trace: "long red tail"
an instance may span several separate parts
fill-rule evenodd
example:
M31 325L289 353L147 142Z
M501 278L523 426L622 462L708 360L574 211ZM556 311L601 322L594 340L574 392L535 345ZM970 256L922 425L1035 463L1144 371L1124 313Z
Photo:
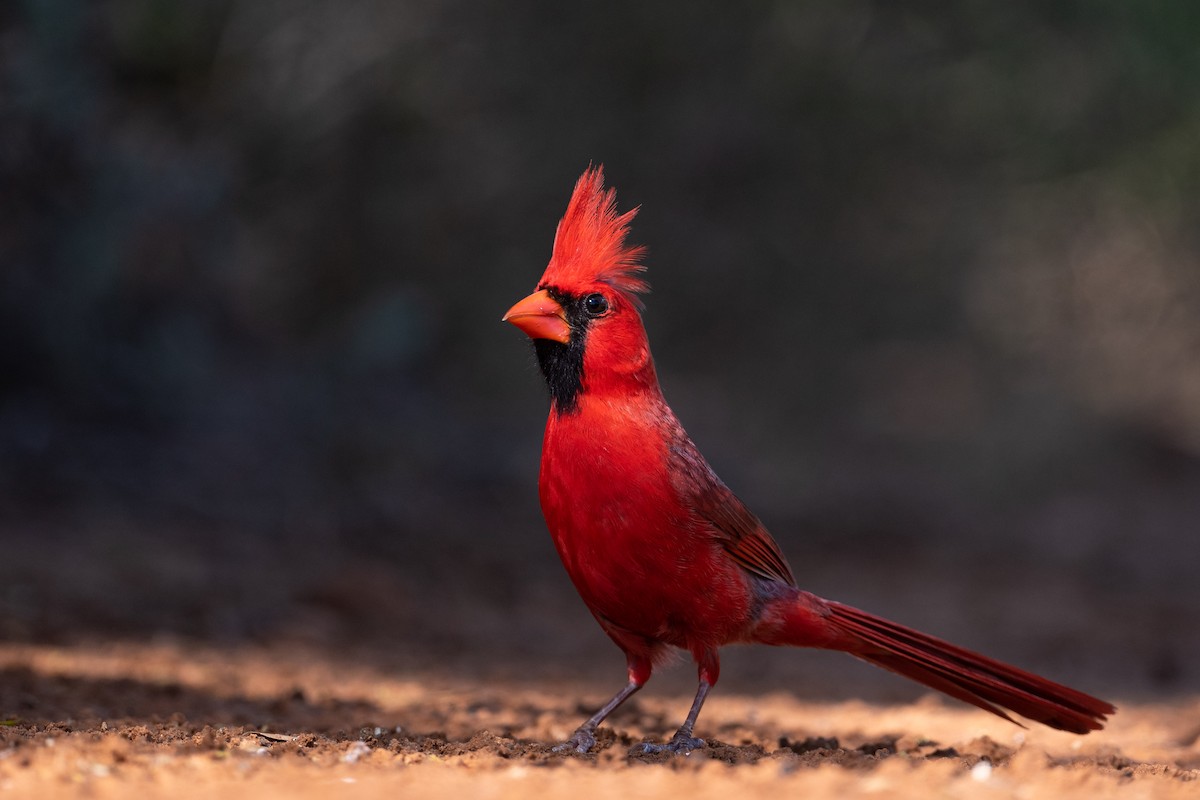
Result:
M844 650L868 662L911 679L1018 724L1002 709L1006 709L1056 729L1082 734L1103 728L1107 715L1116 711L1112 704L1034 674L841 603L823 600L802 591L789 607L787 622L772 643L823 647Z

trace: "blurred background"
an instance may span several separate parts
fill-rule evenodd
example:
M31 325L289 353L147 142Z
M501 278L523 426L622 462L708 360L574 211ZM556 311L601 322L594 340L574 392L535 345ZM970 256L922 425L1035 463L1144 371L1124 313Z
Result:
M624 663L575 597L540 520L535 479L547 399L527 341L499 317L539 279L574 180L590 162L603 163L622 209L642 205L631 239L649 247L648 325L666 395L714 467L775 531L803 586L1120 698L1197 691L1200 679L1200 133L1200 6L1185 2L1026 0L1011 3L755 2L708 10L689 3L475 3L462 0L24 0L0 11L0 639L51 642L161 637L231 646L288 641L401 669L621 683ZM723 679L735 688L908 698L922 691L838 657L731 651Z

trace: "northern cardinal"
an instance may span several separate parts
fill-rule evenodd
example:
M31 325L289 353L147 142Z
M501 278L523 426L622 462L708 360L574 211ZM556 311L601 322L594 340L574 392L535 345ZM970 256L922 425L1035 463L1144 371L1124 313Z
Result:
M586 752L596 745L595 733L602 720L642 687L675 647L690 652L698 667L699 686L687 717L669 743L636 745L635 752L687 752L705 745L693 732L697 717L719 674L718 647L736 642L821 648L846 652L1014 722L1003 708L1060 730L1083 734L1101 728L1115 706L1084 693L852 607L801 591L779 546L759 520L712 471L662 396L636 296L649 288L642 278L641 249L625 245L628 226L637 209L617 214L614 190L604 188L602 167L588 168L578 181L555 236L551 259L534 293L515 304L503 318L530 336L552 400L543 443L539 490L544 517L566 571L595 619L626 656L628 683L556 750Z

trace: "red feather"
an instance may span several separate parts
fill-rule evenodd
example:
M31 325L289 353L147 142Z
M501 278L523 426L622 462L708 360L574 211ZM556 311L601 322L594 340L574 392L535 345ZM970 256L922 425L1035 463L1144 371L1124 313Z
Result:
M538 287L567 286L596 282L606 283L626 293L640 293L648 291L648 284L638 275L646 269L639 260L645 249L641 247L630 247L625 244L629 224L638 212L636 208L621 214L617 214L615 191L604 189L602 165L586 170L576 184L565 214L557 228L551 259Z

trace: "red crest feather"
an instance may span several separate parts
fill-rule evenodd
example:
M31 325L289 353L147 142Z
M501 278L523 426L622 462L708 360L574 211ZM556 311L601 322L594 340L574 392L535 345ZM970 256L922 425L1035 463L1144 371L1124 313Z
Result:
M648 291L648 283L638 275L646 269L639 260L645 248L625 246L629 222L636 216L637 208L618 215L614 189L604 189L602 165L588 168L577 181L566 211L558 225L550 261L538 287L552 285L567 290L582 284L602 282L629 294Z

